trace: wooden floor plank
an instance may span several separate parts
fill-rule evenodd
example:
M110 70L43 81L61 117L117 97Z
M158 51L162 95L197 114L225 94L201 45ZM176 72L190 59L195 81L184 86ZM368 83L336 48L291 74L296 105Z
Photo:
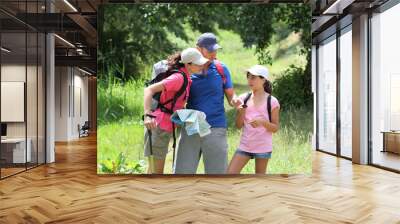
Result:
M221 177L163 177L159 178L130 176L97 176L96 171L96 137L91 137L64 144L56 144L56 163L42 166L0 181L0 223L172 223L386 223L400 223L400 175L372 167L352 164L351 162L318 152L313 153L313 175L288 175Z

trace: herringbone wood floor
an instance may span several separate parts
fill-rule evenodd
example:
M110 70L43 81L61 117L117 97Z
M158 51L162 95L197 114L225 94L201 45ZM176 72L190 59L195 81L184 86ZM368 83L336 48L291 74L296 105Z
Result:
M40 167L7 179L0 181L0 223L172 223L375 223L400 223L400 175L367 166L352 165L350 161L336 158L332 156L316 152L314 156L313 171L312 176L263 176L217 177L168 177L96 176L96 142L94 136L68 144L58 144L56 150L56 163Z

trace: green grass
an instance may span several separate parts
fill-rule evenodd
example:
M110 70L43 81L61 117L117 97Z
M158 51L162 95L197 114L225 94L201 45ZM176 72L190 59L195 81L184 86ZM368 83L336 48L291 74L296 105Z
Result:
M281 128L277 134L273 136L274 146L273 155L269 164L268 173L311 173L311 151L310 136L312 129L312 112L306 109L287 110L281 113ZM114 161L118 160L118 156L121 152L126 158L127 163L131 166L141 162L144 166L142 170L146 170L147 162L143 155L143 127L138 121L137 116L131 119L125 117L119 121L103 123L98 127L98 164L105 163L109 160ZM233 119L235 115L232 109L227 109L227 114L229 122L228 137L229 153L228 157L230 161L239 143L240 135L240 131L233 127ZM165 168L165 173L172 173L172 153L168 153ZM254 160L251 160L241 173L254 173ZM119 93L124 93L132 91L129 85L120 86ZM201 161L197 173L204 173L203 163ZM143 90L133 90L137 92Z
M99 165L98 173L142 173L146 170L147 162L143 155L143 126L140 121L143 108L143 92L144 84L143 80L132 81L122 84L111 79L106 83L102 79L98 86L98 116L99 122L98 133L98 155L97 160ZM281 121L280 130L273 137L273 154L268 166L268 173L291 173L311 173L311 151L310 136L312 132L312 110L304 108L281 111ZM244 73L247 68L258 63L253 48L246 49L242 47L242 43L239 36L229 31L218 30L219 44L224 48L218 54L218 58L226 64L230 70L236 93L240 94L249 91ZM280 42L274 40L270 50L274 60L273 66L269 66L272 79L277 78L290 64L305 65L305 58L298 55L296 50L299 43L298 35L292 34L287 39ZM229 150L228 157L230 161L239 143L241 132L234 127L235 111L225 102L226 111L228 122L228 140ZM195 46L195 38L200 34L186 29L190 40L185 42L171 35L169 38L174 41L179 49ZM165 173L172 173L172 153L169 153L166 160ZM242 173L254 173L254 160L251 160L244 168ZM199 162L198 173L204 173L203 163ZM102 169L107 166L110 169Z
M98 112L98 120L100 125L111 122L132 121L140 122L140 116L137 115L142 114L143 108L143 98L144 80L134 80L123 83L116 81L111 78L108 82L103 82L99 81L97 90Z
M97 143L97 161L98 165L105 164L109 161L112 163L118 162L118 157L120 153L124 156L126 160L127 166L134 166L139 163L143 163L145 159L142 152L143 144L143 126L139 124L135 124L134 122L129 122L125 121L120 123L118 122L114 122L107 124L100 125L98 128L97 135L98 140ZM99 172L102 173L100 167L99 168ZM121 170L116 171L121 173Z

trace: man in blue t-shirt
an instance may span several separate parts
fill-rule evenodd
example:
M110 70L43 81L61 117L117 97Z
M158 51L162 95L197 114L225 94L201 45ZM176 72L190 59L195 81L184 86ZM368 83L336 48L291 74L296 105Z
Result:
M187 108L201 111L205 113L207 122L211 125L211 134L201 138L198 134L188 136L185 131L181 131L175 167L175 174L192 174L196 173L200 157L202 154L206 174L222 174L226 173L228 148L227 139L227 124L224 106L224 95L231 106L236 106L242 103L235 95L231 78L230 72L226 66L221 62L218 66L216 59L217 50L221 48L217 43L216 36L212 33L204 33L198 38L197 47L204 57L210 60L210 63L206 65L203 74L194 74L191 76L192 82L188 101ZM221 66L224 74L220 74L221 70L216 67Z

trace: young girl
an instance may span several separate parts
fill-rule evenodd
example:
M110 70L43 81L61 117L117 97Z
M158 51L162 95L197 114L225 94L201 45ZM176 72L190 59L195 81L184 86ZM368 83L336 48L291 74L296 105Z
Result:
M251 93L247 93L240 96L240 100L248 101L237 108L236 125L238 128L242 128L242 133L239 146L229 165L227 173L230 174L239 174L250 159L255 159L255 169L256 174L265 174L268 162L271 157L272 151L272 134L278 131L279 127L279 112L280 106L277 99L271 95L272 90L270 81L268 79L268 70L265 66L256 65L247 70L247 78ZM271 116L269 116L267 101L270 95L270 105Z
M145 88L144 93L144 124L147 130L151 130L151 137L146 130L144 142L145 156L149 157L149 164L150 164L148 172L151 173L162 174L170 140L172 136L173 126L170 118L172 113L184 107L188 96L191 82L190 75L195 73L199 73L203 70L203 65L208 62L196 48L187 48L179 54L172 55L168 60L169 69L180 70L159 82L153 84ZM154 111L151 110L153 94L161 92L159 104L163 106L158 108ZM175 103L170 100L177 96L176 95L183 85L185 76L188 81L185 92L176 99ZM155 157L153 162L150 156Z

